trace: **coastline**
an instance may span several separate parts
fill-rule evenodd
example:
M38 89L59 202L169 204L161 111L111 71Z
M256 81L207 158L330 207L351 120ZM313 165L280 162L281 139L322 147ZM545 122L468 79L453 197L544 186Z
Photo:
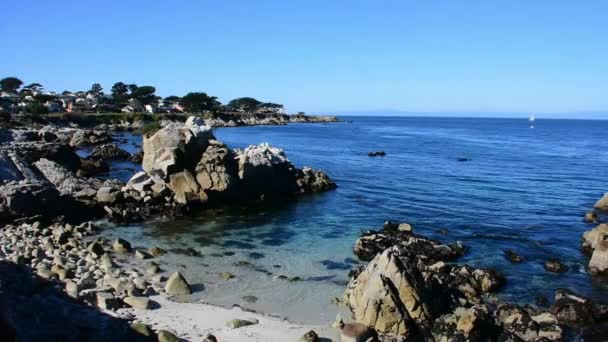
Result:
M161 280L175 270L171 268L158 273L158 268L152 276L147 269L154 269L155 254L154 246L130 249L127 253L119 251L129 245L127 242L101 240L95 229L89 229L87 224L75 226L62 222L58 224L34 222L30 216L17 220L15 226L8 226L3 231L2 252L7 254L2 256L18 264L29 265L40 277L52 279L54 284L64 284L65 290L73 294L73 286L68 272L75 272L79 278L87 270L77 268L83 259L97 272L94 277L96 288L94 291L76 287L82 299L93 305L102 307L108 305L119 314L119 317L128 318L131 323L133 319L140 320L155 327L153 330L172 330L180 336L199 339L199 330L216 334L223 340L233 338L236 340L250 339L253 341L295 339L312 329L322 337L336 338L338 331L335 328L313 325L302 325L262 314L220 307L196 302L195 303L178 303L167 300L164 296L158 296L158 293L170 292L163 285L169 282ZM540 308L529 311L529 308L518 309L518 314L536 317L531 319L538 324L543 324L543 331L553 337L562 334L554 325L563 321L555 312L559 312L559 307L550 312ZM127 184L118 192L100 189L108 186L102 186L95 195L99 202L102 198L113 214L113 205L125 199L119 199L117 193L135 197L129 194L138 184L148 182L148 178ZM190 119L186 124L178 124L178 127L170 123L164 126L165 132L174 132L171 129L206 138L209 141L215 140L207 134L210 132L203 128L202 123ZM242 156L258 155L259 152L270 160L278 160L280 163L288 163L281 157L282 152L266 146L254 146L254 148L240 152ZM439 264L427 262L417 266L421 269L412 271L410 268L398 271L407 275L410 271L434 274L436 268L440 270L451 270L459 264L465 269L467 266L460 263ZM373 261L374 257L412 237L409 233L403 233L398 242L374 242L381 246L359 258L364 261ZM456 286L481 286L482 290L475 289L476 294L468 299L471 303L481 299L478 293L486 292L482 288L488 284L499 283L487 275L479 284L462 283ZM208 156L211 161L224 152L229 153L225 145L213 142L199 149L212 152ZM257 319L259 322L254 325L233 329L225 326L227 319ZM125 309L120 307L128 306L128 297L137 297L136 300L161 305L157 309L146 305L147 309ZM49 166L54 165L49 162L40 163L39 160L29 167L35 167L48 178L58 172ZM392 331L381 325L374 326L373 322L365 322L365 317L358 317L357 321L363 321L366 325L375 327L378 332L391 333ZM462 312L451 306L450 310L455 310L447 315L456 315L456 318L440 316L444 320L461 319ZM413 227L388 225L391 230L410 231ZM372 263L362 266L353 274L352 282ZM61 177L75 179L78 183L88 178L70 175L66 172ZM224 176L217 164L205 170ZM135 199L137 202L151 195L150 190L136 190L145 194L139 195L141 199ZM25 238L25 247L15 242L15 236ZM30 162L19 164L19 158L9 156L16 165L25 166ZM566 295L586 303L587 300L570 293ZM48 249L41 253L34 247L38 245ZM435 255L429 260L443 262L444 260ZM559 262L549 267L557 267L554 272L561 272ZM598 217L589 213L590 220L598 221ZM457 334L457 329L448 326L449 332ZM31 133L19 132L20 136L29 137ZM508 330L508 326L500 325L495 328ZM193 291L197 291L199 284L192 284ZM598 202L597 209L607 207ZM429 241L428 239L418 236L419 241ZM48 222L49 217L36 217ZM192 200L189 195L182 197L188 201ZM126 260L135 260L136 267ZM490 302L491 304L512 305L512 304ZM556 296L556 303L564 298ZM313 183L302 183L301 185L311 186ZM354 312L357 305L350 304ZM176 188L170 190L177 196ZM451 255L446 256L446 261L451 260ZM550 321L537 321L541 319L550 319ZM174 206L174 200L167 202ZM377 237L384 233L376 232ZM473 274L480 274L476 269ZM402 329L395 332L402 334ZM434 331L435 335L443 332ZM411 248L415 251L418 245ZM76 135L71 136L70 142ZM603 252L601 248L596 251ZM592 247L594 242L589 242ZM539 335L539 327L536 332ZM423 249L421 255L426 251Z

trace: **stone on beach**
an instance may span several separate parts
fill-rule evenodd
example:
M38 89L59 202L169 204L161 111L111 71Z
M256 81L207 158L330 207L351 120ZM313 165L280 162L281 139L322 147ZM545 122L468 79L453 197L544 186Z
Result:
M130 307L138 309L147 310L151 308L151 301L149 298L141 296L128 296L123 299L123 302L130 306Z
M114 310L119 308L120 307L120 303L119 299L114 297L114 295L108 292L97 292L96 296L97 300L97 306L102 309L105 310Z
M127 241L123 239L119 238L114 241L112 246L114 251L118 253L125 254L129 253L132 251L131 244Z
M165 288L165 292L169 295L184 295L191 294L192 292L191 288L183 276L178 272L176 272L171 275L167 281Z
M373 329L363 324L359 323L349 323L345 324L340 321L340 325L341 335L340 333L341 342L375 342L378 340L378 336L377 332Z
M247 326L252 325L254 325L260 323L256 320L233 319L232 319L226 323L226 326L232 329L236 329Z
M311 330L309 331L301 337L300 342L318 342L320 341L318 336L316 332L313 330Z
M140 335L143 336L151 338L155 337L156 334L154 332L151 327L143 323L139 322L136 322L131 325L131 329Z
M180 339L173 333L166 330L160 330L157 335L158 339L158 342L178 342Z

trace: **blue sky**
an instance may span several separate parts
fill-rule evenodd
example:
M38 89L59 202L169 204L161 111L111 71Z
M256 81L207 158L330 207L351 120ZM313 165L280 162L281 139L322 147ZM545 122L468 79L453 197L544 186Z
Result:
M53 1L9 0L2 3L0 76L18 76L27 83L36 81L53 90L89 88L93 82L99 82L108 90L115 81L156 86L159 95L181 95L189 91L204 91L226 101L238 96L252 96L262 100L284 103L290 111L374 113L391 112L462 113L558 113L591 112L602 117L608 108L608 1L517 1L328 1L206 1Z

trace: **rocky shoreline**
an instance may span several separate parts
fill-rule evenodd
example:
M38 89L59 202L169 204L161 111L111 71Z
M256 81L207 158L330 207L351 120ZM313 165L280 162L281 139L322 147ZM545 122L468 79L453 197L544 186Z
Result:
M344 341L563 341L577 338L586 341L600 341L608 332L608 305L598 303L565 289L557 289L553 303L525 304L500 302L495 296L506 283L505 277L495 270L479 269L457 262L468 250L462 242L448 244L418 235L410 224L386 222L381 230L365 231L355 243L353 253L365 264L351 271L344 295L335 302L352 312L352 317L336 323L334 328L300 325L238 309L224 309L196 303L186 303L190 294L200 290L205 284L190 284L184 275L157 261L162 255L182 251L166 251L156 246L140 246L123 239L108 240L98 237L98 219L120 222L133 222L160 215L182 215L204 208L242 201L262 201L273 198L289 198L336 189L336 183L322 171L293 165L282 150L265 144L253 145L243 149L232 149L216 139L207 120L190 116L184 121L162 121L157 130L143 136L143 150L133 156L113 143L112 130L135 129L141 125L136 121L115 126L103 125L93 129L47 125L33 129L14 124L0 130L0 219L5 223L0 233L0 334L20 339L83 340L115 340L132 339L174 341L181 339L211 341L237 340L282 341L286 340L319 341L319 336ZM608 224L601 223L608 208L608 198L606 194L585 217L586 222L599 225L583 235L582 250L590 255L589 272L599 276L608 270ZM127 182L95 178L98 173L107 172L111 160L133 160L143 168ZM31 329L27 316L35 312L37 321L46 321L37 329ZM559 272L563 265L556 260L547 260L546 270ZM504 251L511 262L521 262L521 258L513 251ZM91 153L84 159L75 150L91 146ZM62 320L74 322L65 329L59 329ZM213 335L196 334L198 325ZM60 315L52 315L57 306L62 308Z
M155 122L185 122L189 116L188 114L146 114L142 113L126 114L104 114L66 113L62 115L47 116L45 121L53 125L66 126L76 126L84 128L91 128L103 131L125 131L140 130L147 124ZM274 126L298 123L331 123L340 122L336 116L318 115L267 113L215 113L197 116L204 120L204 124L214 128L229 127L258 126L263 125ZM37 120L42 121L42 117Z

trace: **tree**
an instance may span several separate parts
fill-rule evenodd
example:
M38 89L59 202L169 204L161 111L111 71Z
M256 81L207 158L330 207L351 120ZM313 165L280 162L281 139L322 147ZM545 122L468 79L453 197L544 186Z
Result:
M43 86L39 83L33 83L23 87L23 89L31 89L29 90L37 92L43 89Z
M0 90L11 93L16 93L19 88L23 85L23 82L19 79L15 77L8 77L1 80L0 81Z
M180 103L179 102L181 98L177 96L172 95L167 97L162 101L166 104Z
M136 84L130 84L129 83L128 88L130 92L130 94L134 94L137 91L138 87Z
M91 88L90 93L96 95L101 95L103 90L102 86L98 83L94 83Z
M45 103L48 101L53 101L57 99L56 96L52 95L43 94L39 94L34 97L34 99L37 101L41 103Z
M143 86L139 87L135 86L134 91L132 89L131 96L131 97L137 100L143 105L145 105L153 103L156 98L155 93L155 87L149 86ZM128 86L131 88L132 85Z
M124 104L128 98L128 87L125 83L121 82L117 82L112 86L111 91L114 103L117 104Z
M246 112L254 112L260 106L261 102L253 98L249 97L241 97L243 98L238 98L233 100L228 103L228 107L238 110L242 110Z
M199 113L205 111L214 111L218 109L222 104L217 100L217 97L209 96L203 92L191 92L184 96L180 101L180 105L188 112L195 113Z
M26 112L35 115L45 114L48 113L48 109L44 105L37 101L33 101L26 106Z

